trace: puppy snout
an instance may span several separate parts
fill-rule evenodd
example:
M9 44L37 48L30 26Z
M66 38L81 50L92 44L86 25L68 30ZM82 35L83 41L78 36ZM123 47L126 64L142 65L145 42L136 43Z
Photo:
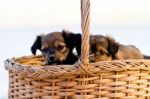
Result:
M55 64L56 63L55 56L53 55L49 55L47 58L47 64L50 65Z
M54 62L55 60L55 56L54 55L50 55L49 58L51 62Z

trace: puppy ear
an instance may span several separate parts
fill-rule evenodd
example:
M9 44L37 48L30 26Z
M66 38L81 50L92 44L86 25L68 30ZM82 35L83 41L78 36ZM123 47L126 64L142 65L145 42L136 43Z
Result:
M90 35L90 49L91 53L89 54L93 54L96 50L96 36L94 35Z
M112 56L114 60L116 54L117 53L119 48L119 44L115 41L115 39L110 36L106 36L107 39L109 44L108 49L109 52Z
M76 48L77 53L80 57L81 53L81 34L80 33L76 34L73 33L65 30L62 31L62 32L66 45L69 45L67 46L71 49L69 50L73 50L73 48Z
M38 35L35 41L31 47L31 51L33 55L37 55L36 54L37 49L41 50L41 41L42 35L39 36Z

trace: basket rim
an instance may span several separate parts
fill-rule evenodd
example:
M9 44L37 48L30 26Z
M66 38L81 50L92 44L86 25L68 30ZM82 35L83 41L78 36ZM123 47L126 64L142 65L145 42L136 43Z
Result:
M18 73L23 76L27 76L32 78L33 76L35 79L35 75L38 79L39 78L56 77L64 75L78 75L83 74L83 72L80 67L77 63L72 65L51 65L38 67L31 65L26 66L28 65L21 64L15 61L18 58L11 58L4 61L4 65L6 70L9 70L13 72ZM129 59L125 60L118 60L108 61L104 61L93 63L89 63L87 69L89 71L94 74L100 73L103 72L119 71L134 70L132 71L139 70L150 70L150 60L146 59ZM28 56L22 56L25 57L30 57Z

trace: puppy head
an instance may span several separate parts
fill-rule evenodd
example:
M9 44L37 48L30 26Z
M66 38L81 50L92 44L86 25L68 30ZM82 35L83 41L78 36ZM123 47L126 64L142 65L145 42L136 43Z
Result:
M31 50L34 55L36 54L36 50L39 49L42 53L42 54L45 58L46 64L50 65L53 64L63 64L63 62L67 60L69 56L73 54L72 52L73 48L76 45L71 44L73 45L70 44L70 40L72 40L70 35L74 35L72 33L68 33L68 32L63 31L61 32L53 32L44 36L38 36L31 48Z
M91 54L95 54L89 59L94 62L110 60L114 59L116 52L117 54L118 48L118 44L110 37L99 35L94 35L90 37L91 52Z
M113 59L115 59L117 53L119 48L119 43L115 41L115 39L110 36L107 35L106 38L107 39L109 44L108 48L108 52L111 54Z

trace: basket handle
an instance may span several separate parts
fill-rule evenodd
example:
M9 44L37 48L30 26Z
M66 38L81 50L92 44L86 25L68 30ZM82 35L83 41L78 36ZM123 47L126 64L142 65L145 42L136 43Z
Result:
M89 57L88 59L89 53L89 37L90 23L90 0L81 0L81 24L82 34L82 38L81 53L81 60L83 64L84 65L88 65L89 63Z

